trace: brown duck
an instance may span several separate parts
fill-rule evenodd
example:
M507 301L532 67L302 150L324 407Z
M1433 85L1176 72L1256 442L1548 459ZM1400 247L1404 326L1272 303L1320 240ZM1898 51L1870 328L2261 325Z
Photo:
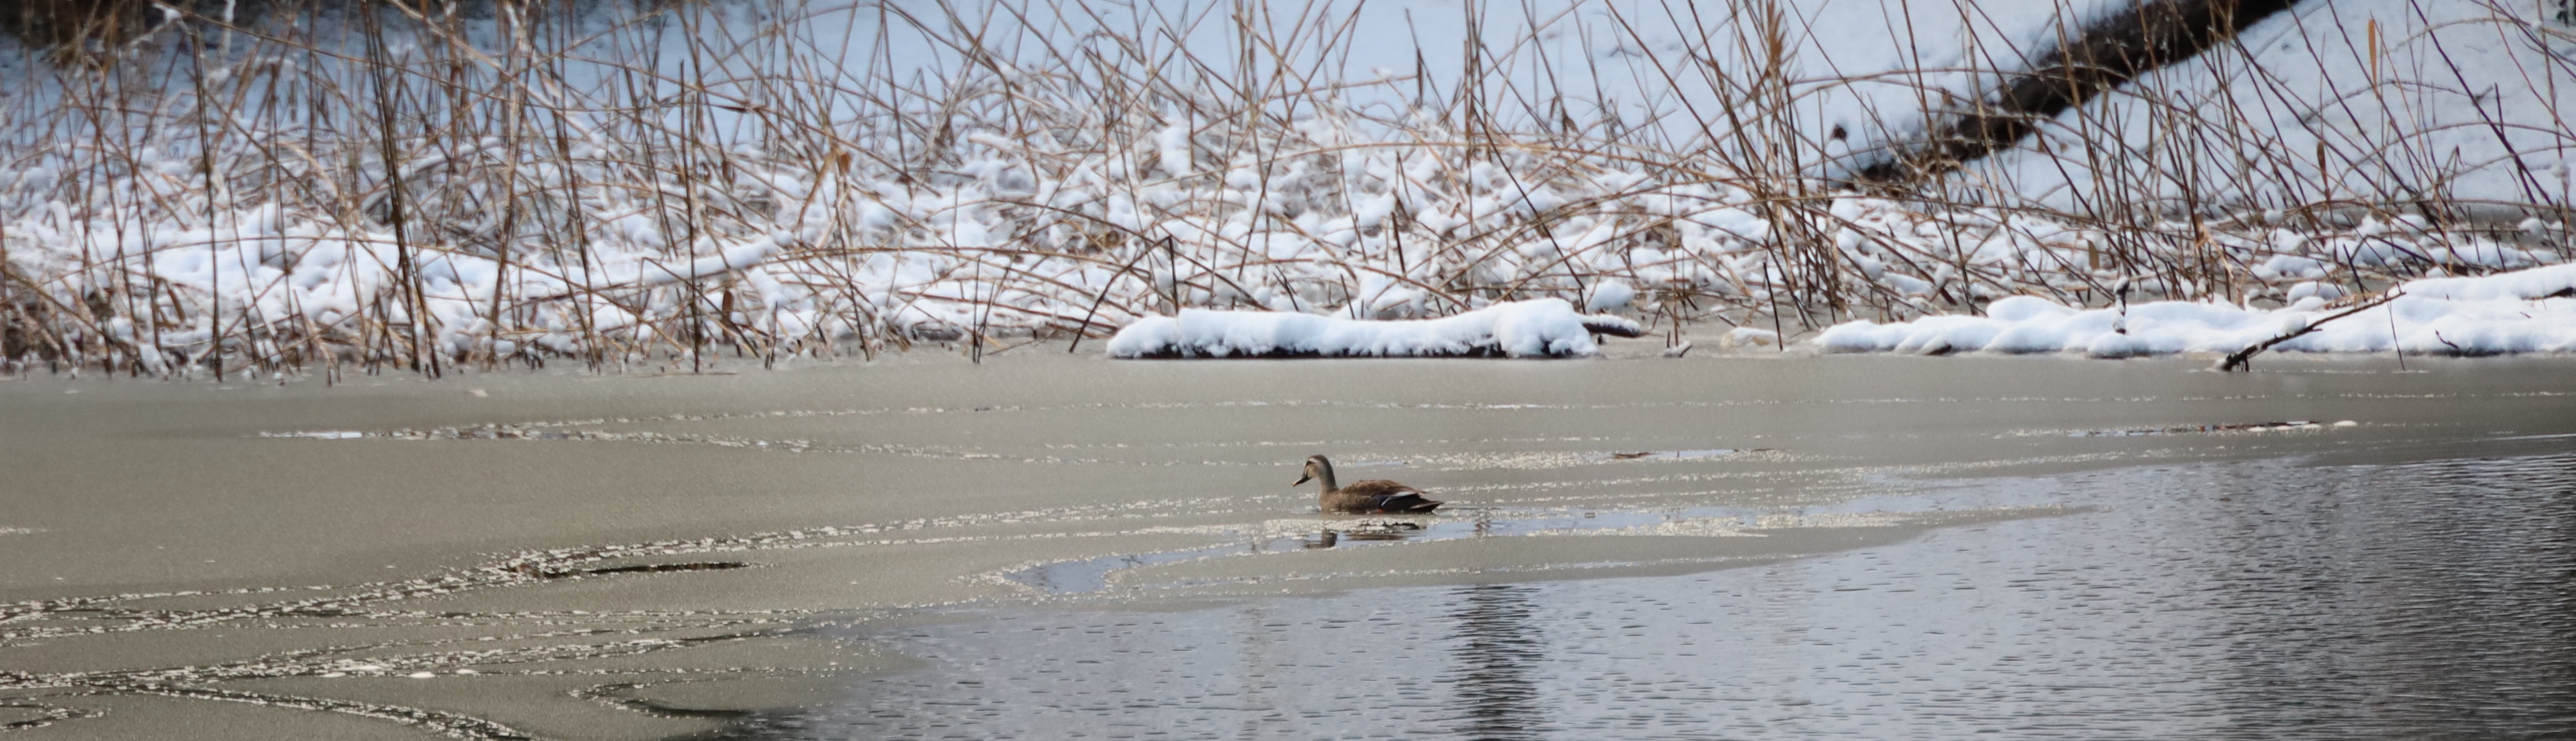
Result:
M1420 491L1402 484L1385 480L1367 480L1355 482L1347 486L1337 486L1332 465L1324 455L1315 455L1305 460L1304 475L1291 486L1301 485L1310 480L1320 479L1322 489L1318 504L1327 512L1378 513L1430 513L1444 502L1426 499Z

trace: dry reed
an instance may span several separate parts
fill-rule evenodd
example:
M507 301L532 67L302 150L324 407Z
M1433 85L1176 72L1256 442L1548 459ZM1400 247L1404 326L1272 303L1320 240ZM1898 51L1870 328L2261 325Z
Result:
M1350 5L1239 5L1200 17L1167 17L1154 5L1081 34L1055 19L1108 17L1079 2L918 12L891 3L832 8L789 0L660 5L384 0L348 8L279 2L257 23L201 12L99 39L102 63L31 66L0 114L0 351L15 370L101 368L139 375L446 370L575 359L599 370L864 354L923 342L964 343L975 357L1008 343L1101 334L1136 316L1203 305L1417 317L1534 295L1590 302L1624 289L1675 343L1687 323L1759 324L1788 335L1840 321L1962 312L2014 293L2100 306L2122 285L2141 296L2281 302L2295 283L2351 294L2431 270L2470 271L2566 257L2566 176L2503 161L2469 161L2434 148L2465 128L2427 125L2421 108L2490 95L2454 64L2378 70L2380 48L2440 43L2432 24L2385 18L2337 33L2372 51L2370 86L2327 98L2343 140L2281 129L2286 117L2149 74L2064 114L2021 121L2020 161L1867 192L1843 179L1944 114L2006 117L1951 81L2001 79L2073 37L1978 53L1975 64L1856 76L1809 68L1796 52L1818 22L1775 0L1736 0L1722 8L1628 3L1554 16L1532 9L1508 32L1470 11L1462 49L1415 49L1416 70L1345 80L1332 61L1362 34ZM1571 25L1588 38L1635 46L1643 113L1558 81L1595 58L1553 57L1543 40ZM1861 85L1910 88L1910 111L1870 111L1878 142L1813 116L1815 101ZM2479 109L2480 128L2507 148L2544 139L2553 157L2576 131ZM2250 48L2224 45L2200 58L2226 84L2277 84ZM2548 47L2570 34L2499 4L2488 23L2504 43ZM2459 183L2505 169L2522 185L2512 198L2458 195ZM2572 62L2553 54L2525 78L2551 102ZM1225 59L1180 40L1213 28L1230 38ZM857 14L874 38L832 38L834 14ZM1419 59L1456 55L1459 79L1433 79ZM933 49L951 64L906 64L896 47ZM1967 2L1904 11L1976 16ZM1646 29L1687 29L1675 47Z

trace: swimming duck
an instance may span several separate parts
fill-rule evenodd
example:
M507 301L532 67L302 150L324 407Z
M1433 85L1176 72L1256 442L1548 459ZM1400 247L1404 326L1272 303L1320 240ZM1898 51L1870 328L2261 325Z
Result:
M1320 479L1322 488L1319 498L1319 507L1328 512L1382 513L1430 513L1444 502L1426 499L1420 491L1399 483L1385 480L1367 480L1355 482L1347 487L1337 486L1331 463L1324 455L1316 455L1306 459L1303 476L1291 485L1300 486L1310 480Z

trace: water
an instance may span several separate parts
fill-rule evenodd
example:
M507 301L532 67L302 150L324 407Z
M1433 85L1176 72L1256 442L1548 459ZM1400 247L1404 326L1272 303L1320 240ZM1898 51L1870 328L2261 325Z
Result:
M1153 566L1196 562L1227 563L1274 554L1376 545L1423 544L1495 538L1769 538L1824 529L1890 528L1948 524L1989 518L2056 515L2070 510L2062 503L2016 488L1950 483L1936 495L1916 494L1862 497L1833 504L1775 508L1736 506L1665 506L1633 509L1602 507L1448 507L1432 515L1332 515L1264 520L1255 527L1204 528L1245 541L1207 547L1052 561L1005 573L1002 577L1052 596L1133 596L1137 592L1221 583L1225 578L1169 584L1112 582L1120 574ZM1637 564L1639 557L1552 566L1590 569ZM1650 457L1593 455L1585 460L1630 460ZM1731 556L1697 559L1716 564ZM1484 568L1479 573L1500 573L1502 569Z
M2086 362L2052 358L1658 357L1557 363L1460 362L1122 363L1055 352L992 354L980 366L926 352L873 364L699 377L474 373L439 382L358 376L344 386L43 380L0 382L0 720L13 740L154 738L183 725L204 738L654 739L734 734L775 738L1045 738L1113 735L1533 738L1963 734L2337 736L2565 734L2566 693L2566 456L2576 452L2576 384L2563 359L2273 360L2258 374L2208 374L2189 361ZM1314 487L1292 488L1301 460L1330 453L1349 477L1397 479L1453 503L1431 518L1317 513Z
M1971 490L2014 490L2091 509L1942 530L1884 547L1694 575L1360 590L1322 598L1268 599L1177 612L1008 610L955 624L852 633L925 659L925 668L867 679L830 707L762 717L740 731L751 739L898 738L1383 738L1460 739L1977 737L2562 738L2576 733L2576 455L2313 468L2282 460L2119 470L2052 479L1979 481Z

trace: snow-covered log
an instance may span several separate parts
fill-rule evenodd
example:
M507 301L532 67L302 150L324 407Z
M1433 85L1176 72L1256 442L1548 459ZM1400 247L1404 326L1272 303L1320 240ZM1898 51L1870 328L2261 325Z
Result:
M1564 299L1547 298L1505 303L1442 318L1418 320L1358 320L1289 312L1182 310L1177 317L1149 316L1122 329L1108 342L1111 357L1137 359L1369 357L1487 357L1542 358L1587 357L1600 353L1594 334L1639 337L1643 330L1634 322L1617 316L1580 314Z

